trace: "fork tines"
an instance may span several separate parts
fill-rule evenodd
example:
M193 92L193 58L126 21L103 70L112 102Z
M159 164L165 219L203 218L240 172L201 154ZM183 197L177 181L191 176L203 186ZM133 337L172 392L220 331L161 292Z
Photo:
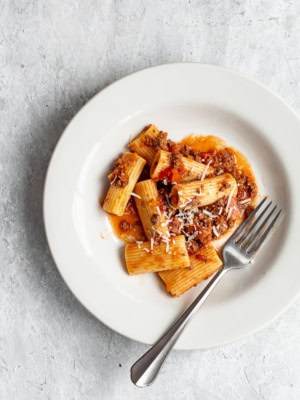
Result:
M272 201L265 197L259 204L250 214L247 218L236 231L231 238L231 240L248 254L250 255L257 252L265 241L275 226L282 211L277 205L274 205Z

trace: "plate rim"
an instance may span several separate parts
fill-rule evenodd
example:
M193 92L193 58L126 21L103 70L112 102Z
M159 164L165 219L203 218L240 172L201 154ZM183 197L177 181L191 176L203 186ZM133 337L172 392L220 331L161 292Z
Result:
M114 86L127 79L143 73L147 71L169 67L177 68L183 66L194 66L203 67L216 70L225 71L238 76L249 81L255 85L259 86L282 103L297 119L300 125L300 115L295 111L293 107L288 104L286 100L263 83L251 76L233 69L227 67L210 64L194 62L175 62L173 63L159 64L138 70L112 82L100 90L87 101L73 116L63 130L56 144L49 161L44 181L43 196L43 221L45 233L49 250L53 260L60 275L71 292L74 296L85 309L99 321L114 331L132 340L145 344L151 344L146 341L141 340L131 336L111 325L108 321L104 321L98 317L80 297L80 295L73 290L63 273L63 269L60 268L57 258L51 245L51 240L47 223L46 208L48 184L51 171L53 167L53 161L63 139L73 131L68 129L74 120L84 110L98 97L108 91ZM185 350L210 348L214 348L230 344L248 337L253 334L263 329L284 313L294 302L299 296L300 286L297 293L291 297L290 301L285 304L274 316L259 325L245 334L239 335L236 339L222 342L214 345L196 346L178 346L174 348L177 350Z

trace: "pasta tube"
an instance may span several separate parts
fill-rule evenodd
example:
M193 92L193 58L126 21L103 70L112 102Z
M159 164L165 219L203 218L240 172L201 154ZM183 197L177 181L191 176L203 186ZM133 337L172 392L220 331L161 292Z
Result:
M150 242L147 242L131 244L126 245L125 250L125 257L128 273L131 275L175 269L185 269L190 266L190 260L186 248L184 235L176 236L170 241L152 247Z
M155 182L151 179L143 181L137 183L134 190L135 194L139 197L134 197L135 201L140 217L144 230L145 234L148 239L155 238L155 233L162 237L169 237L169 233L165 216L160 212L159 205L159 196L157 188Z
M178 269L176 270L159 272L160 277L166 285L166 290L173 296L177 297L207 278L218 270L221 266L222 262L213 246L209 245L202 248L195 254L190 257L191 269Z
M122 156L117 167L109 176L111 183L104 202L103 207L105 211L119 216L123 215L125 209L135 185L142 171L146 161L138 155L134 153L125 152Z
M229 195L230 199L237 194L237 183L231 174L227 173L222 175L200 181L196 181L174 185L171 191L171 198L173 205L177 208L182 208L191 202L199 206L205 206L211 204L224 197Z
M150 175L152 179L157 180L163 179L167 177L169 178L171 182L187 182L195 180L205 176L213 172L213 168L189 158L185 157L180 154L176 153L173 154L160 149L156 154L151 166Z
M151 125L145 128L137 137L137 138L130 142L128 146L133 151L145 159L150 166L152 162L157 150L156 150L155 146L151 146L147 144L156 139L160 132L152 123Z

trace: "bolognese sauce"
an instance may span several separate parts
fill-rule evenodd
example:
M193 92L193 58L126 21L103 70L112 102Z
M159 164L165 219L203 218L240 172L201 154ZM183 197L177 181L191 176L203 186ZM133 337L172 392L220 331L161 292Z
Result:
M145 136L143 144L148 147L153 147L156 151L163 150L171 153L171 162L169 166L160 172L157 184L159 195L159 209L166 217L169 231L171 236L185 235L186 241L186 246L190 255L195 253L202 247L220 238L230 231L234 226L251 212L257 193L257 186L251 166L245 157L235 149L227 146L223 140L213 136L204 136L190 135L177 144L169 139L166 133L161 131L155 139ZM213 168L213 171L201 178L210 178L227 173L231 174L237 182L237 194L235 198L224 197L214 203L204 207L195 206L192 202L180 210L173 208L171 202L170 193L173 185L177 183L186 173L182 161L182 156L189 158ZM124 216L120 217L114 216L110 217L116 234L121 238L130 233L132 240L143 240L142 228L137 211L131 199L126 209ZM126 167L121 159L117 159L114 170L110 176L111 183L118 186L126 185ZM150 179L149 166L145 166L140 180ZM160 218L159 214L153 214L151 220L155 223Z

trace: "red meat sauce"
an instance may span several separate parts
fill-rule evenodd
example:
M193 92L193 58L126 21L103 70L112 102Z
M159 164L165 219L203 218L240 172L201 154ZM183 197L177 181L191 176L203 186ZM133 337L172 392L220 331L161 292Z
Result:
M182 210L173 210L170 204L169 196L170 192L170 188L166 186L159 189L161 203L160 204L160 211L166 215L167 215L170 221L168 227L171 236L184 235L186 239L186 244L188 252L191 255L197 252L202 247L209 244L213 240L218 239L223 236L226 232L234 226L236 221L241 217L241 211L237 206L236 200L232 199L230 203L230 207L232 211L229 218L226 209L228 201L228 197L225 197L211 205L203 207L191 206L187 206Z
M198 151L186 144L176 143L167 138L167 133L161 131L156 140L147 136L144 140L144 146L153 147L157 150L164 150L171 153L171 166L160 172L158 184L160 210L169 220L168 228L171 236L185 235L187 250L190 255L196 253L200 248L221 237L233 227L238 219L247 217L253 208L250 204L257 194L257 187L253 175L245 173L238 163L234 149L227 147L205 151ZM187 206L185 210L178 211L173 208L170 201L171 186L186 173L182 163L183 156L213 167L215 172L205 177L218 176L228 172L235 178L238 188L237 197L231 200L228 208L228 197L225 197L211 205L203 207ZM126 210L126 217L114 217L115 231L119 237L131 234L132 240L144 240L141 224L134 203L131 199ZM120 158L115 161L115 168L110 176L112 184L122 187L126 186L128 179L126 175L126 167ZM139 180L150 179L149 167L145 166ZM162 238L157 235L154 239L158 244ZM153 214L153 224L157 221L158 216ZM229 214L227 208L232 209Z
M186 144L177 144L167 139L167 135L162 131L156 140L145 141L145 145L168 151L172 153L171 162L171 166L160 172L158 185L161 201L160 207L161 211L169 215L171 220L168 226L171 235L185 235L189 254L194 254L203 246L207 245L213 240L220 238L230 229L235 225L235 222L243 216L247 217L253 208L250 206L251 200L255 198L257 194L257 187L252 175L248 175L240 169L237 163L235 152L231 147L225 147L220 149L203 152L194 149ZM169 196L173 184L180 180L186 172L183 166L182 159L183 156L213 167L214 171L209 177L221 175L225 173L229 173L235 178L238 188L236 199L231 199L231 204L227 208L228 196L211 205L204 207L194 208L192 211L192 220L190 224L187 223L185 218L178 217L179 212L172 212ZM183 214L189 215L191 211L185 210L189 212ZM231 213L228 213L228 209L231 209Z
M131 198L128 203L125 210L124 215L120 216L109 214L109 219L112 226L114 232L116 236L128 243L133 242L140 241L144 241L146 240L141 222L134 202L132 198Z

